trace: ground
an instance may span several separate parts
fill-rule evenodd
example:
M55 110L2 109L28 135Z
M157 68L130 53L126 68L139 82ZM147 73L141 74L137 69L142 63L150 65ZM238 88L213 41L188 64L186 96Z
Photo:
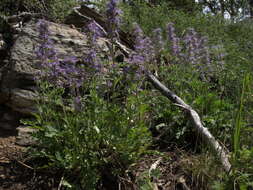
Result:
M57 189L57 183L53 174L37 172L32 167L28 165L25 157L26 148L19 146L16 143L15 145L17 132L11 131L6 131L0 130L0 190L45 190L52 190Z
M189 168L196 167L197 162L200 159L179 150L175 150L172 152L166 152L155 154L147 155L130 167L125 176L119 177L117 184L109 184L110 188L104 186L111 180L107 178L103 179L107 182L102 187L97 189L107 190L118 189L118 186L121 186L121 189L126 190L151 189L160 190L187 190L192 189L207 190L206 185L205 175L201 174L202 172L197 173L197 179ZM16 132L4 131L0 130L0 190L51 190L66 189L60 185L61 177L59 173L49 170L35 170L33 167L34 162L27 158L26 153L27 148L16 145Z

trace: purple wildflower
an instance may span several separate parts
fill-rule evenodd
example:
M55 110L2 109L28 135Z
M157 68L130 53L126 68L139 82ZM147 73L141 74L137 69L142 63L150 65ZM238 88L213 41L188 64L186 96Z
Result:
M111 40L115 40L113 39L118 38L118 32L121 20L120 21L120 16L122 13L122 12L118 7L117 9L118 0L110 0L107 5L106 14L108 25L108 31L109 37Z
M196 32L194 29L190 28L187 32L183 39L185 46L185 53L184 57L185 61L187 61L192 64L199 65L203 64L204 63L205 65L209 65L210 63L209 48L207 44L208 40L206 37L200 37Z
M164 43L162 35L162 31L161 28L156 28L158 29L153 30L153 34L152 41L154 45L154 48L156 56L159 56L160 53L162 53L160 52L164 50Z
M210 65L211 63L210 57L209 48L207 44L208 43L208 39L207 37L203 37L199 39L199 45L198 50L199 48L200 59L202 59L202 62L207 65Z
M175 29L173 23L169 23L167 27L168 31L168 38L171 43L171 47L172 55L174 55L176 59L176 62L188 63L192 64L201 75L202 79L208 79L208 75L213 72L213 65L211 65L210 52L210 48L208 45L208 38L206 37L201 37L193 28L189 28L186 32L184 36L180 38L177 37L175 33ZM221 57L223 56L219 56L217 57Z
M76 63L78 62L72 62L68 60L61 62L61 64L58 71L59 71L58 76L62 80L63 84L64 87L68 87L76 89L76 88L80 88L83 84L85 79L84 73L85 75L85 70L81 66ZM75 58L70 59L75 61L77 59Z
M50 38L50 34L48 22L44 20L40 20L38 23L39 36L41 41L36 51L37 58L40 60L39 65L40 73L39 71L40 76L36 76L41 79L44 79L54 85L61 87L65 87L78 88L83 85L84 78L83 74L84 72L82 68L77 65L78 60L76 57L72 56L65 57L64 61L59 61L56 51L55 51L53 42Z
M118 0L109 0L106 10L106 14L107 22L106 20L107 25L108 37L110 40L109 48L110 54L109 59L113 62L113 66L114 64L115 53L114 44L118 38L119 36L118 34L121 20L119 16L123 13L122 12L117 6L118 4Z
M39 20L38 25L39 37L41 41L39 45L35 51L36 54L38 59L40 60L39 67L41 69L45 71L41 72L42 76L40 77L46 77L49 81L50 79L54 80L53 74L55 74L57 66L59 66L59 61L57 57L56 52L54 48L52 40L49 37L50 33L48 28L49 28L48 22L44 20Z
M139 26L139 25L135 23L134 26L134 35L136 35L134 49L135 47L135 52L131 54L130 58L130 62L139 66L139 67L144 69L145 67L144 65L149 63L153 60L154 60L155 55L155 51L151 40L149 37L144 36L142 29Z
M192 29L188 29L188 31L184 37L185 50L186 50L185 57L186 61L190 62L190 64L196 64L196 59L197 61L196 54L197 49L193 46L196 46L196 40L195 31Z
M172 53L174 56L179 56L181 52L180 40L177 36L175 32L175 28L173 23L169 23L167 26L168 35L168 39L169 39L171 43L171 47Z
M64 62L72 63L73 64L77 63L78 61L77 57L73 56L67 56L64 58Z
M88 28L88 43L90 48L89 49L88 53L84 59L85 62L89 64L89 66L95 70L97 73L97 71L101 71L102 68L101 61L97 55L98 49L99 49L97 41L99 37L100 37L103 35L103 31L99 28L95 21L94 20L90 22L87 28Z
M103 36L103 32L98 26L98 25L95 20L93 20L88 24L87 29L88 27L88 32L87 30L90 39L89 39L92 44L92 45L96 45L96 41L97 43L98 38Z

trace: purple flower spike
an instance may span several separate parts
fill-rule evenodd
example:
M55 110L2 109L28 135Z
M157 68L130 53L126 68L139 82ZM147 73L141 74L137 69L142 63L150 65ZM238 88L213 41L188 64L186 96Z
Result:
M122 13L122 12L118 7L117 9L118 1L119 0L110 0L107 5L106 14L108 26L108 33L109 37L113 43L118 37L118 33L121 21L120 16Z
M169 41L170 39L171 44L172 54L175 56L180 56L181 52L180 40L177 36L175 32L174 24L173 23L169 23L167 26L168 36Z
M35 52L37 56L37 57L40 61L39 67L41 68L39 69L44 69L45 71L50 70L55 72L55 67L59 65L59 61L56 55L56 52L54 48L52 40L49 39L49 35L50 35L48 22L44 20L39 20L38 24L37 25L39 33L39 37L41 41L39 45L36 49ZM50 71L46 72L40 72L46 76L39 76L41 77L52 78L52 77L49 73Z
M88 26L88 43L90 47L88 53L84 59L84 62L88 63L91 68L94 69L95 72L97 72L101 71L102 68L101 61L97 55L98 49L99 49L97 41L99 37L100 37L103 35L103 31L98 27L97 23L93 20L93 22L92 20Z
M150 63L155 57L155 51L152 42L150 38L145 36L144 35L142 30L137 23L134 23L134 27L135 43L134 47L135 49L135 53L132 53L130 56L130 63L138 65L143 71L144 69L146 64Z
M76 57L72 56L65 57L64 61L59 61L56 51L55 51L53 42L50 38L50 34L48 22L44 20L40 20L38 23L38 27L39 35L41 41L36 51L37 58L40 60L39 64L39 68L42 72L38 72L38 79L43 79L55 86L60 87L79 88L83 84L84 78L84 70L77 65L78 60Z
M103 36L103 31L98 27L97 23L93 20L88 24L87 29L88 27L88 31L90 34L90 39L93 45L97 43L96 42L98 38Z
M164 47L164 43L162 35L162 31L161 28L158 28L154 30L153 33L153 37L152 39L154 46L156 54L157 56L162 50L163 52Z

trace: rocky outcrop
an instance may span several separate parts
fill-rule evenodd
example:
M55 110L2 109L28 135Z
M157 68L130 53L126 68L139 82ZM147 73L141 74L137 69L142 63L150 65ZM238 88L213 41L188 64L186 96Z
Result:
M17 132L16 143L23 146L28 146L36 143L30 134L35 130L28 127L20 126L20 119L31 116L36 110L36 88L35 74L38 68L36 64L40 61L36 58L35 49L38 45L40 41L37 26L38 19L41 18L41 14L31 13L21 13L21 14L8 17L0 16L0 130L14 130ZM73 56L81 60L89 48L87 44L87 40L86 35L79 31L83 26L93 19L102 27L103 27L106 34L107 27L103 17L93 10L85 6L82 6L74 9L72 14L67 18L65 24L60 24L49 22L50 37L54 43L54 46L57 53L57 57L62 60L69 56ZM118 47L116 54L115 61L122 62L126 57L127 53L132 46L133 41L130 36L122 31L119 32L120 41L116 43ZM100 56L107 56L109 53L108 45L110 41L105 38L101 38L97 41L101 51Z
M25 115L29 115L36 111L35 103L36 95L34 91L36 87L34 79L34 74L36 71L36 63L38 63L35 53L35 48L38 47L39 40L36 22L38 21L35 18L24 25L18 34L12 46L9 50L9 56L6 63L1 66L0 73L0 105L3 109L8 107L8 114L10 117L19 118ZM60 59L63 59L68 56L74 56L78 59L82 57L88 49L86 37L85 35L74 28L67 25L53 23L49 22L49 29L51 34L50 38L54 41L54 45ZM0 128L16 128L18 125L9 124L6 119L6 115L3 115L0 119ZM101 38L99 41L101 47L105 52L107 49L106 40Z

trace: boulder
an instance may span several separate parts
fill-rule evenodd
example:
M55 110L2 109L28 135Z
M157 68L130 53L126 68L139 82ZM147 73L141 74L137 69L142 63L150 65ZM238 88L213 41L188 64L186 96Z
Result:
M0 87L0 104L6 105L17 112L28 115L36 110L34 105L36 96L33 90L37 88L34 80L34 75L37 70L36 68L36 64L40 60L37 60L35 53L35 48L38 47L39 40L38 35L37 26L36 24L37 20L34 19L29 22L23 27L21 31L10 50L9 62L1 72ZM85 35L76 29L66 25L49 22L50 38L54 41L54 45L60 59L64 59L66 57L70 55L75 57L78 59L82 57L88 50L87 41ZM99 44L105 47L102 49L106 50L106 40L101 38Z
M22 25L22 27L14 33L8 31L10 35L0 35L0 130L15 130L20 124L19 120L24 117L31 116L36 110L36 97L35 88L36 90L35 74L38 68L36 66L39 61L36 57L35 50L40 41L37 26L38 19L31 19L30 21ZM60 60L64 59L68 56L73 56L80 60L88 50L87 40L86 36L77 29L67 25L49 22L50 38L53 40L56 51ZM103 52L108 52L107 40L102 37L99 41L99 45ZM3 36L8 36L7 41L7 45L5 45L6 40L3 39ZM0 30L0 34L5 31ZM21 133L20 131L21 136L25 136ZM18 138L22 140L22 137Z
M36 47L38 47L40 41L37 26L38 19L34 18L25 23L21 23L20 28L14 28L9 24L5 18L0 17L0 26L6 26L4 27L0 27L0 130L17 130L18 134L17 139L17 144L24 146L32 145L36 142L32 139L31 134L34 130L28 127L20 126L20 119L29 117L37 111L35 103L37 97L35 92L36 88L35 74L38 70L37 66L39 61L36 56L35 51ZM85 25L82 15L88 10L84 7L78 12L73 12L72 16L66 23L70 24L60 24L48 22L49 26L50 36L52 40L59 59L62 60L69 56L72 56L82 60L86 53L89 49L86 36L76 28L81 27ZM100 38L98 41L98 45L101 50L101 54L99 55L106 57L109 53L108 40L104 38ZM121 62L125 59L124 52L126 47L120 44L118 44L120 48L116 58ZM120 33L121 41L130 46L126 41L126 35L121 31ZM105 26L104 22L101 26Z

